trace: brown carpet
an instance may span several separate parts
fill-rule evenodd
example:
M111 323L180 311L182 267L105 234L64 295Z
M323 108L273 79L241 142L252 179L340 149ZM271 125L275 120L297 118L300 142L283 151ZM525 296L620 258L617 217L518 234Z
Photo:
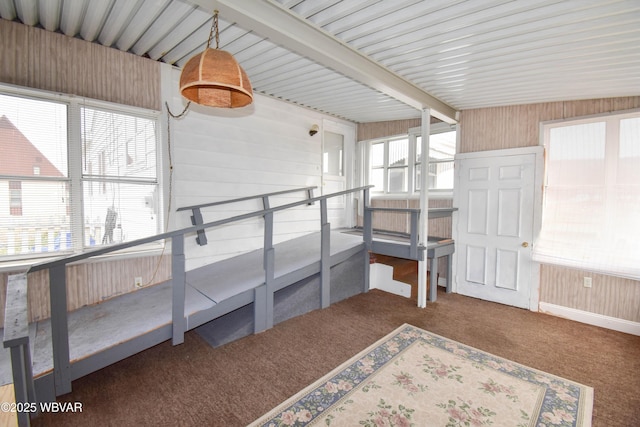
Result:
M236 341L216 349L209 347L195 332L189 332L183 345L173 347L167 342L74 382L72 392L59 400L83 402L82 414L63 413L42 415L34 424L40 426L244 426L358 352L406 322L435 333L522 364L591 386L595 389L593 425L597 427L640 426L640 338L559 318L452 294L439 293L438 301L423 309L416 308L415 301L375 290L341 302L323 310L318 310L280 324L268 331Z

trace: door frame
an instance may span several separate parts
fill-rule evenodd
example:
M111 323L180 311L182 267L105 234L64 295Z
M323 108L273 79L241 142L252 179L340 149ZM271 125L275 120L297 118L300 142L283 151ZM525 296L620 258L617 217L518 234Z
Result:
M343 170L346 190L352 188L354 179L354 166L356 139L356 128L347 124L336 121L326 119L322 119L321 136L321 153L324 152L324 132L327 131L334 133L343 135L344 139L343 160ZM350 228L354 226L355 222L355 215L353 209L353 203L354 193L344 195L345 199L344 216L345 214L345 227ZM324 183L325 175L323 171L322 158L321 161L321 193L324 194Z
M531 252L535 246L541 228L542 220L543 187L544 179L544 146L531 146L528 147L481 151L468 153L456 154L455 159L463 161L469 159L485 158L531 154L535 154L534 167L534 180L533 217L533 239L529 247ZM529 310L539 312L540 294L540 263L531 260L531 266ZM458 283L457 270L458 258L462 254L457 250L452 258L452 268L453 274L452 287L452 291L457 293L457 287ZM459 182L459 177L456 173L454 180L453 202L453 206L456 207L460 204ZM454 211L452 217L452 235L455 242L457 237L459 217L457 211Z

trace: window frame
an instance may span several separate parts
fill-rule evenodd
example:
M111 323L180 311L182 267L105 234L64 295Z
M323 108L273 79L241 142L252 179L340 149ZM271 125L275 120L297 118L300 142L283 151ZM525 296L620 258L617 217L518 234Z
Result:
M416 181L417 174L420 169L420 162L417 162L417 153L416 146L417 140L421 135L421 127L410 128L407 134L369 140L364 146L366 147L365 159L366 163L365 175L367 184L372 184L372 172L374 169L383 170L383 189L372 188L371 192L372 196L379 197L396 197L400 196L415 197L420 194ZM394 141L401 140L408 139L408 156L406 165L389 166L389 142ZM395 192L389 192L388 187L389 169L406 168L407 180L407 191ZM433 135L446 132L456 131L456 151L458 146L459 136L459 130L457 125L451 125L445 122L430 125L430 134ZM371 155L372 147L377 144L384 144L384 158L382 166L373 166L371 159ZM429 189L430 196L449 198L453 198L453 188L449 189ZM442 163L447 162L454 163L454 156L449 159L444 159L430 160L430 163Z
M84 182L91 182L92 178L83 173L81 121L82 108L88 108L149 119L155 123L155 178L153 182L159 196L155 234L163 232L166 221L166 215L164 211L165 197L163 165L162 118L161 111L153 110L105 101L13 85L0 82L0 94L17 97L67 105L67 164L68 170L66 176L58 178L40 176L28 177L5 175L0 175L3 180L13 181L36 180L62 182L70 187L68 206L72 247L54 252L41 252L0 256L0 265L9 265L45 258L64 256L74 253L80 253L96 249L96 246L85 246L83 200ZM164 243L157 241L118 252L119 253L156 251L161 249ZM106 255L112 257L117 255Z
M14 179L8 181L9 187L9 216L22 216L22 180Z
M540 250L540 246L545 246L543 231L545 220L544 209L548 202L549 172L549 162L551 161L548 150L548 145L552 129L582 125L601 122L605 124L605 141L603 164L603 175L602 182L597 184L556 184L552 187L556 189L563 187L577 188L584 187L601 187L605 196L623 184L616 183L617 164L620 141L619 126L622 121L629 118L640 119L640 109L633 109L600 114L549 121L540 123L540 140L539 144L545 148L545 165L543 179L543 188L541 212L542 215L538 237L533 249L533 260L540 263L579 269L596 273L638 280L640 276L636 277L629 272L627 268L621 269L611 265L595 265L588 260L579 259L563 254L559 254L546 247ZM607 215L604 219L605 224L612 222L617 215ZM612 206L605 202L604 213ZM618 126L610 126L616 122Z
M368 164L370 165L367 170L368 174L367 182L372 183L371 173L374 169L383 171L382 177L383 181L383 188L380 192L375 186L372 190L372 194L389 194L391 195L406 194L410 193L411 185L409 178L409 176L411 165L410 158L411 160L411 142L407 135L401 135L377 140L372 140L367 146L370 153L374 145L383 145L383 161L382 165L372 165L370 155L368 156ZM393 166L389 166L389 146L391 142L399 141L406 140L408 154L406 164ZM407 179L407 191L391 192L388 190L389 180L389 169L406 169Z
M412 144L414 148L414 170L412 178L414 187L414 193L419 194L421 190L418 187L418 173L421 168L421 162L417 162L417 141L420 136L421 138L421 127L409 129L410 140L412 138ZM430 125L430 135L435 135L452 131L456 132L456 152L457 152L459 138L458 125L452 125L443 122ZM453 197L453 182L452 187L439 189L430 187L428 191L430 195L440 195L444 197ZM455 154L450 158L442 159L436 159L429 156L429 165L432 165L440 163L448 163L454 166L454 158Z

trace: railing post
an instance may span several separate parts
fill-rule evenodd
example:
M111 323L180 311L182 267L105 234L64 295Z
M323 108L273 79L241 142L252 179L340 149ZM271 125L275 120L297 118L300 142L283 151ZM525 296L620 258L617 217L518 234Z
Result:
M29 399L29 386L32 394L34 387L32 374L26 371L31 372L31 361L29 353L28 342L27 345L21 345L10 349L11 362L13 374L15 401L17 405L22 405L17 408L29 408L29 404L36 403L34 399ZM31 425L30 418L31 413L22 409L16 409L18 425L20 427ZM17 376L16 371L22 372L22 376ZM30 378L31 384L27 384ZM27 361L29 364L27 367Z
M264 258L263 262L266 267L267 261L267 253L269 249L273 248L273 221L274 217L273 212L267 212L264 216L264 242L263 246L264 250ZM263 196L263 209L266 210L270 208L268 196Z
M364 285L363 292L368 292L370 285L370 273L371 255L370 253L372 245L372 212L369 208L369 188L365 188L363 191L363 238L365 246L364 255Z
M191 218L192 225L201 225L204 223L200 208L193 208L192 211L193 214ZM207 239L204 228L199 230L197 230L197 234L196 241L198 245L203 246L207 244Z
M36 400L30 352L29 339L27 284L26 274L8 276L3 343L4 347L10 349L11 366L15 399L16 404L21 405L16 408L18 424L21 427L30 425L30 415L35 415L39 412L37 407L35 413L27 409L31 408L26 404L37 404Z
M49 268L50 294L51 316L51 326L52 346L54 370L54 384L56 396L72 392L70 372L70 358L67 307L66 276L66 264L59 264Z
M263 284L254 288L254 333L258 333L267 330L266 322L267 314L266 316L267 298L267 284Z
M419 219L420 211L412 211L410 218L410 255L413 259L417 259L418 255L418 235Z
M273 327L274 321L274 297L275 259L275 250L273 247L273 229L274 213L272 211L264 213L264 218L265 223L264 228L263 267L265 274L265 278L264 285L256 289L254 303L254 332L257 333ZM268 196L263 196L263 206L266 211L270 207Z
M330 224L328 220L327 198L323 198L320 202L321 214L321 256L320 260L321 266L320 270L321 292L321 308L327 308L330 304L330 268L331 264L330 259Z
M275 268L275 252L274 248L269 248L265 253L265 262L264 266L265 274L265 280L263 296L264 296L264 306L262 309L261 318L256 317L254 327L259 332L272 328L274 324L274 300L275 292L274 288Z
M373 229L372 219L373 211L369 208L368 201L368 189L364 189L364 198L363 221L363 236L367 249L370 250L371 248Z
M184 235L180 234L172 237L172 344L177 345L184 342L185 324L184 312L185 302L185 284L186 286L185 273Z
M308 199L312 199L314 196L314 189L312 186L310 189L309 187L307 191ZM312 205L315 203L313 202L308 202L307 205Z

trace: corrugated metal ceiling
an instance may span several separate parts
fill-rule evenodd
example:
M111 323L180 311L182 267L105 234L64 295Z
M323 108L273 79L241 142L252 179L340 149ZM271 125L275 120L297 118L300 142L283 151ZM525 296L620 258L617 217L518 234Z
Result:
M294 17L304 24L373 61L395 77L410 83L417 93L425 92L458 110L484 107L564 100L640 95L640 1L636 0L510 0L244 0L236 3L249 8L267 5L287 19ZM254 28L244 28L238 13L227 13L236 19L225 18L225 12L236 6L229 0L0 0L0 17L68 35L179 66L204 48L209 35L213 8L220 8L220 48L232 53L247 72L255 91L357 122L368 122L420 117L419 109L387 90L384 74L372 73L371 78L339 69L308 53L314 50L313 41L303 35L287 34L295 28L275 29L297 43L275 42L278 38ZM348 53L340 61L349 62ZM276 28L281 22L271 22L272 27Z

